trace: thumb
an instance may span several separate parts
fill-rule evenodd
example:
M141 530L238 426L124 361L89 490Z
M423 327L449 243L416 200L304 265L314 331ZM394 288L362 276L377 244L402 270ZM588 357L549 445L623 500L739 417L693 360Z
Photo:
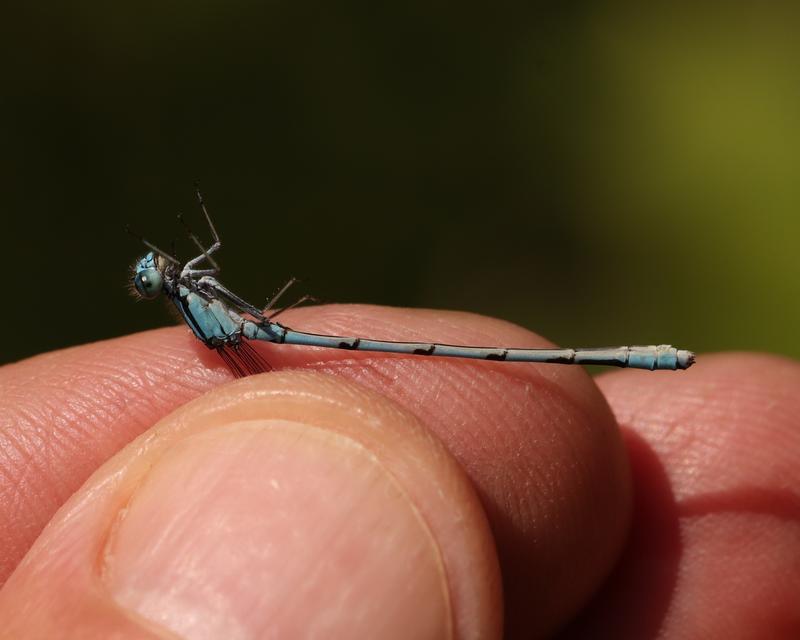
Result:
M500 581L494 547L482 509L466 477L442 446L413 418L383 398L356 386L319 374L290 372L251 377L219 388L171 414L103 465L56 515L0 592L1 637L238 638L314 636L404 638L499 637L501 625Z

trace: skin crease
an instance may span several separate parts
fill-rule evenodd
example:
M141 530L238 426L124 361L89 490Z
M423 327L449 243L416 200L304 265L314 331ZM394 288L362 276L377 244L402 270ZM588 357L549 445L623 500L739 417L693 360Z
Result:
M416 473L453 478L458 490L442 514L453 516L452 504L470 514L471 533L454 548L444 526L427 522L446 558L449 594L472 593L469 613L459 608L462 596L453 599L457 633L462 637L498 637L499 597L504 601L506 637L545 637L561 627L563 637L668 638L716 637L787 638L800 636L796 599L800 584L800 479L795 461L800 450L800 365L780 358L746 354L703 356L689 372L614 372L598 377L599 390L579 367L457 361L264 345L260 350L277 369L294 368L337 376L328 393L339 393L349 381L376 393L364 406L399 407L414 431L434 438L414 440L428 459ZM214 356L178 327L56 352L0 368L0 573L5 580L60 506L110 457L172 410L231 379ZM465 344L546 346L540 337L501 321L466 314L353 306L327 306L288 312L280 321L297 329L392 339L423 339ZM56 575L57 558L35 553L0 593L0 613L7 622L23 602L37 596L40 616L58 613L58 581L30 582L25 575ZM63 633L82 624L119 632L119 637L141 637L143 620L121 616L107 605L75 607L58 618ZM122 468L142 460L143 452L128 448L108 464ZM413 503L423 506L434 490L410 481L420 491ZM493 557L499 561L503 590L490 579ZM102 484L111 474L105 466L89 482ZM477 559L483 578L461 569ZM62 510L43 538L64 526ZM633 526L627 536L633 485ZM27 622L16 619L21 638Z

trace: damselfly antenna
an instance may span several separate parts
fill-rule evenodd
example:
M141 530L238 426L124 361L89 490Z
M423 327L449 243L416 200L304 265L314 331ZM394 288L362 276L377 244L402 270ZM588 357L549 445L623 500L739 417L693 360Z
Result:
M162 250L150 242L141 235L135 232L126 223L125 227L125 231L130 235L140 240L144 245L163 258L176 265L180 265L180 262L177 258Z

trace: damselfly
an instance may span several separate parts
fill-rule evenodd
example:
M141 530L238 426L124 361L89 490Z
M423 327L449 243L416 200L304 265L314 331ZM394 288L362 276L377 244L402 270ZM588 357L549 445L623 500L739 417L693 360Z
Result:
M464 346L447 344L389 341L358 337L323 335L294 330L274 320L278 314L309 299L304 298L284 309L276 309L276 305L295 280L291 280L271 298L265 308L261 309L247 302L221 284L216 278L221 270L212 256L223 246L198 188L196 196L213 238L211 246L205 247L194 233L186 226L189 237L201 253L185 263L141 237L142 242L151 250L133 266L133 292L143 299L153 299L163 294L171 301L194 334L207 348L216 350L235 376L243 376L270 370L270 365L247 341L258 340L273 343L426 356L438 356L516 362L604 365L652 370L659 369L686 369L694 363L693 352L664 345L556 349Z

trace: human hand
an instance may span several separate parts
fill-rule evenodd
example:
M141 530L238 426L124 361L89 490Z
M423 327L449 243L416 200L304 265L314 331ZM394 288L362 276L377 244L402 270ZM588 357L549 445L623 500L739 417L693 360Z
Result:
M571 638L799 637L800 556L800 365L782 358L744 354L705 356L687 373L617 371L592 381L579 367L443 360L270 345L262 351L279 371L221 386L230 376L219 361L181 328L171 328L55 352L0 369L0 580L10 577L0 593L0 637L240 638L261 637L499 637L504 614L506 637L536 637L556 632ZM544 340L508 323L466 314L350 306L328 306L289 311L285 323L310 331L459 343L540 346Z

